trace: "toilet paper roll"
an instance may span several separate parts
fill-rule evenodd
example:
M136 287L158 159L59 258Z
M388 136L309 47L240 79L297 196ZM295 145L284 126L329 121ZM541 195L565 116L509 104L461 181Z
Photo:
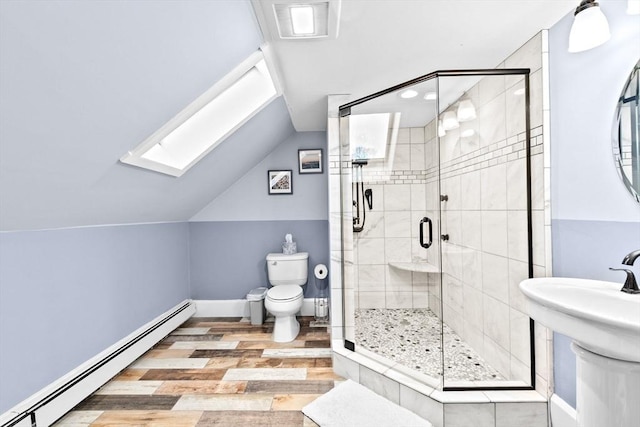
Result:
M323 264L319 264L315 266L314 270L314 274L317 279L325 279L327 276L328 272L327 267Z

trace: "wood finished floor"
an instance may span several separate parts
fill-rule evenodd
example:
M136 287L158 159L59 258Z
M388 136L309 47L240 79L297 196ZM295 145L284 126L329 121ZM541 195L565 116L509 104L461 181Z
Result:
M312 318L302 317L300 335L293 342L281 344L270 341L273 323L255 326L239 318L192 318L182 325L55 424L56 427L71 427L144 426L165 427L246 426L311 427L317 425L300 411L303 406L330 390L343 379L333 373L330 348L330 338L326 328L309 327Z

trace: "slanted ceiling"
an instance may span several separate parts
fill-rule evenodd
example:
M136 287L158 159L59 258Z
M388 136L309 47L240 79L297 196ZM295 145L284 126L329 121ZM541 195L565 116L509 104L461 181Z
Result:
M280 97L219 146L216 151L179 179L122 164L117 161L124 153L136 146L261 46L262 38L249 1L42 1L0 1L0 230L40 229L90 225L187 220L241 177L294 132L284 101Z
M280 143L297 131L325 130L327 94L350 94L353 99L427 73L446 68L493 68L543 28L549 28L575 6L579 0L343 0L338 39L280 40L274 37L271 10L272 0L93 1L77 0L0 0L0 230L38 229L103 224L188 220L254 167ZM149 136L263 44L268 42L285 97L276 100L179 179L121 164L117 159Z

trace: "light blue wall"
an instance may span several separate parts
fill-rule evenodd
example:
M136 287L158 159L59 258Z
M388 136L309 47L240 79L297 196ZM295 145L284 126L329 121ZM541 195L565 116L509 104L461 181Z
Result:
M207 300L242 299L251 289L268 285L265 256L271 252L282 252L281 246L286 233L292 233L299 252L309 252L309 278L305 291L305 297L314 297L316 292L312 269L318 263L329 265L328 220L289 220L287 221L233 221L197 222L189 224L191 256L190 260L191 290L191 298Z
M602 280L624 283L624 273L608 271L609 266L619 268L624 255L640 247L640 222L596 221L568 220L554 219L552 225L554 258L553 263L554 276L563 277L575 277ZM574 408L576 404L576 383L575 356L570 348L571 339L556 333L554 337L554 376L555 392ZM635 265L636 276L640 277L640 267Z
M256 221L273 220L277 221L290 220L328 220L328 174L327 169L326 132L295 132L281 143L258 164L207 206L189 220L192 221ZM298 149L313 149L318 148L323 150L323 174L298 174ZM292 170L292 181L293 195L268 195L267 170L280 170Z
M192 218L190 224L191 266L191 296L196 299L242 299L251 288L267 285L266 264L265 257L268 252L280 252L285 233L292 233L299 252L309 252L310 281L305 289L305 297L314 297L316 289L310 270L318 263L329 264L328 210L328 177L326 157L326 132L304 132L295 133L284 141L260 163L225 192ZM292 169L293 195L268 195L267 172L275 169ZM319 148L323 150L323 174L298 174L298 149L310 149Z
M608 19L612 36L606 44L585 52L572 54L567 52L569 30L573 19L571 12L549 31L550 57L551 168L553 272L555 276L588 278L623 282L623 277L607 268L619 266L624 255L633 249L640 249L640 207L626 191L614 166L611 145L611 139L616 103L631 69L640 57L640 17L625 14L626 1L604 1L599 4ZM569 347L570 339L555 333L554 348L554 376L555 392L567 402L575 407L576 396L575 357ZM640 266L635 266L636 274L640 275Z
M4 412L37 391L126 336L147 322L189 297L188 276L188 223L166 223L146 225L112 226L36 231L0 233L0 413Z

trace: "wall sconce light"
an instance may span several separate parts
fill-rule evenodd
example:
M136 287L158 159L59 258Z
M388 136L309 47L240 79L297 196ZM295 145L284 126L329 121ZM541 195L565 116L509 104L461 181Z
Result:
M460 102L457 111L457 118L458 122L464 122L474 120L476 117L476 111L474 106L471 100L465 99Z
M442 117L442 126L445 131L447 131L455 129L459 127L459 123L456 116L456 113L452 111L446 111Z
M628 0L628 3L626 13L630 15L639 15L640 13L640 0Z
M574 14L574 21L570 31L568 51L573 53L588 50L604 43L610 38L610 34L608 22L601 10L598 3L594 0L582 0Z

